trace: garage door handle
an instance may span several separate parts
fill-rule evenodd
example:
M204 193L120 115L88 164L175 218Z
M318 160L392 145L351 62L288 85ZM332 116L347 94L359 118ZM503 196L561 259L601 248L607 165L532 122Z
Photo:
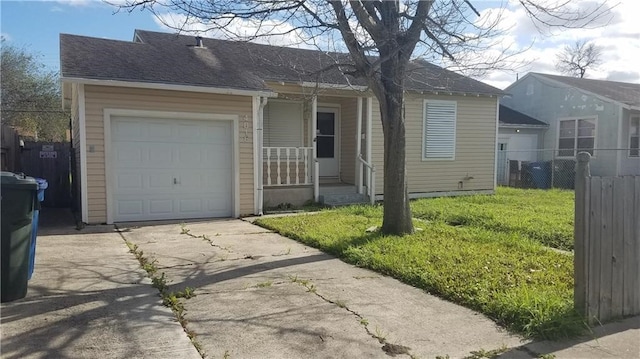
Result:
M177 178L174 178L173 180L173 184L177 184L178 182L177 183Z

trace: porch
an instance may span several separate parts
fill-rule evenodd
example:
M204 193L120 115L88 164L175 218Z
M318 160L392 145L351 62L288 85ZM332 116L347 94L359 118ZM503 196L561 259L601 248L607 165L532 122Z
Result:
M298 206L312 201L332 205L340 205L354 203L373 203L375 199L375 168L372 164L371 145L367 139L371 137L373 105L372 98L348 96L325 96L293 94L283 94L279 92L279 97L261 105L262 119L257 134L261 149L258 162L258 173L262 173L261 181L262 199L261 208L287 204Z

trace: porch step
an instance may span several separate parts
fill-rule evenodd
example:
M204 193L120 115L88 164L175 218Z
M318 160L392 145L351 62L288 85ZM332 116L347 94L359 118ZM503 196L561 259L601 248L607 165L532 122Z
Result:
M338 193L334 194L327 194L321 195L319 199L321 203L330 206L342 206L346 205L355 204L369 203L369 199L367 195L363 194L353 193Z

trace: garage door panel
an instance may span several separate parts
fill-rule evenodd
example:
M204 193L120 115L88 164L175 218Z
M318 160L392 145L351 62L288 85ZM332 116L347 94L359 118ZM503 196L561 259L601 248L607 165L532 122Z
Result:
M170 140L173 136L173 129L171 124L154 122L150 122L145 129L147 130L143 138L151 139L155 141L158 139L165 139Z
M113 117L112 122L112 172L114 186L112 196L114 221L125 221L221 217L228 217L232 215L233 172L232 157L232 127L230 121L201 121L129 118Z
M141 148L132 146L127 144L120 143L115 146L113 159L119 163L119 165L128 165L135 166L140 165L143 161L143 149Z
M120 120L114 127L112 124L112 134L115 136L112 138L117 138L121 140L128 140L143 139L143 127L141 123L125 120Z
M144 201L139 199L137 200L129 200L123 199L115 201L116 214L120 216L142 215L144 212Z
M171 199L152 199L148 201L149 205L149 213L154 214L170 214L174 212L174 201Z
M174 158L173 153L174 151L173 146L168 146L162 143L148 143L143 147L147 147L143 150L147 153L148 162L144 163L144 165L150 168L162 168L171 167Z
M143 175L136 173L121 173L116 176L116 184L117 188L124 190L142 190L144 186L143 182Z
M174 184L174 177L172 173L155 173L152 175L148 175L148 190L170 190Z

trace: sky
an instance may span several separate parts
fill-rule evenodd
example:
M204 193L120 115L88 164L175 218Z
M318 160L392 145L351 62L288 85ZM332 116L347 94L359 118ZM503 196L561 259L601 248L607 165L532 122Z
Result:
M599 27L588 29L555 30L542 36L515 0L471 0L484 17L494 16L498 8L504 8L503 16L499 26L506 32L496 42L523 52L512 60L527 64L511 71L492 71L477 79L500 88L504 88L529 71L559 74L555 67L556 57L563 47L578 40L590 41L602 49L602 63L597 68L587 71L587 78L640 83L640 26L636 17L640 10L640 0L609 0L609 5L613 7L608 17L601 22ZM38 55L41 62L52 71L59 71L59 33L68 33L103 38L132 41L134 29L172 32L149 12L137 10L132 12L120 11L115 7L98 0L84 0L12 1L0 0L0 32L6 43L23 48ZM164 21L179 21L180 15L164 13ZM587 6L595 0L571 0L575 6ZM204 32L204 36L221 36L217 33ZM277 43L287 42L281 37L272 40ZM192 29L199 29L199 25L193 25ZM115 2L124 0L110 0Z

